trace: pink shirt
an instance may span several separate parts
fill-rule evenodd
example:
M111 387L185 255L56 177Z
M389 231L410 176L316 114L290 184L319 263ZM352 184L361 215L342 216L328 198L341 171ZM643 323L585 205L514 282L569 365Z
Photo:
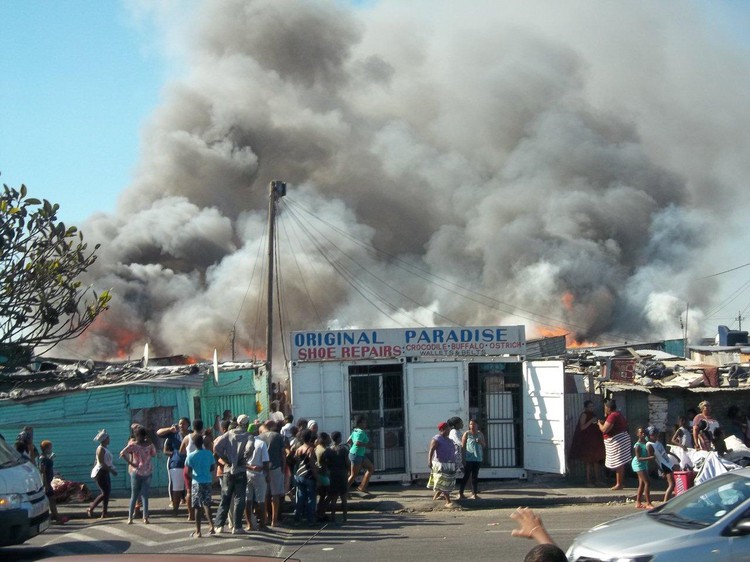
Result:
M131 462L136 464L136 466L129 465L129 471L139 476L147 476L151 475L153 470L152 463L152 459L156 454L156 450L153 444L145 445L140 445L135 442L131 442L121 451L120 456L124 457L131 456Z

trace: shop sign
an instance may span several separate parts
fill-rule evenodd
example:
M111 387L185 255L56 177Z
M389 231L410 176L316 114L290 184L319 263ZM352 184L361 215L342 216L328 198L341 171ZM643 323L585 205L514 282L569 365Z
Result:
M310 331L291 332L292 360L303 361L323 361L415 357L447 357L525 355L526 343L524 326L451 327L352 330Z

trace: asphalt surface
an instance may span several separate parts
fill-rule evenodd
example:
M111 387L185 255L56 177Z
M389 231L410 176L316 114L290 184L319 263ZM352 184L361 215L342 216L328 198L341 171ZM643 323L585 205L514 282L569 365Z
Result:
M478 499L455 500L452 508L445 507L444 501L431 499L433 492L425 487L425 482L417 482L410 485L383 483L372 483L370 487L371 496L367 498L355 491L351 494L348 504L349 511L374 511L392 513L463 510L501 509L522 506L532 507L586 504L619 503L633 501L637 485L637 480L626 480L624 489L614 491L605 486L597 487L587 487L578 482L571 482L561 477L538 475L527 481L517 480L498 480L480 481ZM86 518L87 503L58 503L59 514L74 518ZM111 498L109 508L109 515L115 517L127 517L129 498ZM153 513L166 512L168 499L164 496L151 496L150 509ZM652 498L660 500L665 488L665 481L651 479ZM219 492L215 488L213 498L216 502L219 498ZM286 500L284 508L289 511L292 503ZM185 514L185 508L181 505L180 512ZM457 498L457 490L451 497Z

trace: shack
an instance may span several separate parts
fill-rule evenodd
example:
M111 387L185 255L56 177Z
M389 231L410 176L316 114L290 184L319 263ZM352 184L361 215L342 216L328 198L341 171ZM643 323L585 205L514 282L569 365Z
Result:
M106 428L112 438L110 447L119 471L112 481L113 495L128 495L130 486L126 465L116 457L129 438L131 423L141 423L149 430L160 454L155 458L152 485L156 493L165 492L168 483L165 457L161 454L162 440L155 436L156 429L169 426L181 417L201 418L209 428L225 409L254 416L258 413L258 405L267 400L267 374L262 366L249 363L226 363L214 366L210 363L191 363L188 358L177 356L150 360L147 366L141 361L114 364L57 360L41 361L29 368L0 373L0 431L10 442L26 424L34 427L34 438L37 445L44 439L52 440L55 452L55 470L67 480L82 482L95 489L90 473L97 444L92 440L99 429Z
M429 472L427 452L438 423L454 416L477 420L488 441L484 465L479 472L481 478L527 478L529 471L563 474L565 469L564 361L528 361L524 326L498 326L312 331L293 332L290 368L291 408L295 418L315 419L323 431L340 431L347 435L357 415L366 415L376 470L374 480L407 482L424 476Z

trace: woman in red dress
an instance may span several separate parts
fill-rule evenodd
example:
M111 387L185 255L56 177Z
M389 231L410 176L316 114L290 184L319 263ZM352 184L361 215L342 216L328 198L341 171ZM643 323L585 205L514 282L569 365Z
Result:
M581 414L573 436L569 458L580 460L585 463L587 486L593 486L602 484L599 465L605 460L605 449L602 434L597 425L597 420L593 410L595 404L588 399L584 404L584 410Z

